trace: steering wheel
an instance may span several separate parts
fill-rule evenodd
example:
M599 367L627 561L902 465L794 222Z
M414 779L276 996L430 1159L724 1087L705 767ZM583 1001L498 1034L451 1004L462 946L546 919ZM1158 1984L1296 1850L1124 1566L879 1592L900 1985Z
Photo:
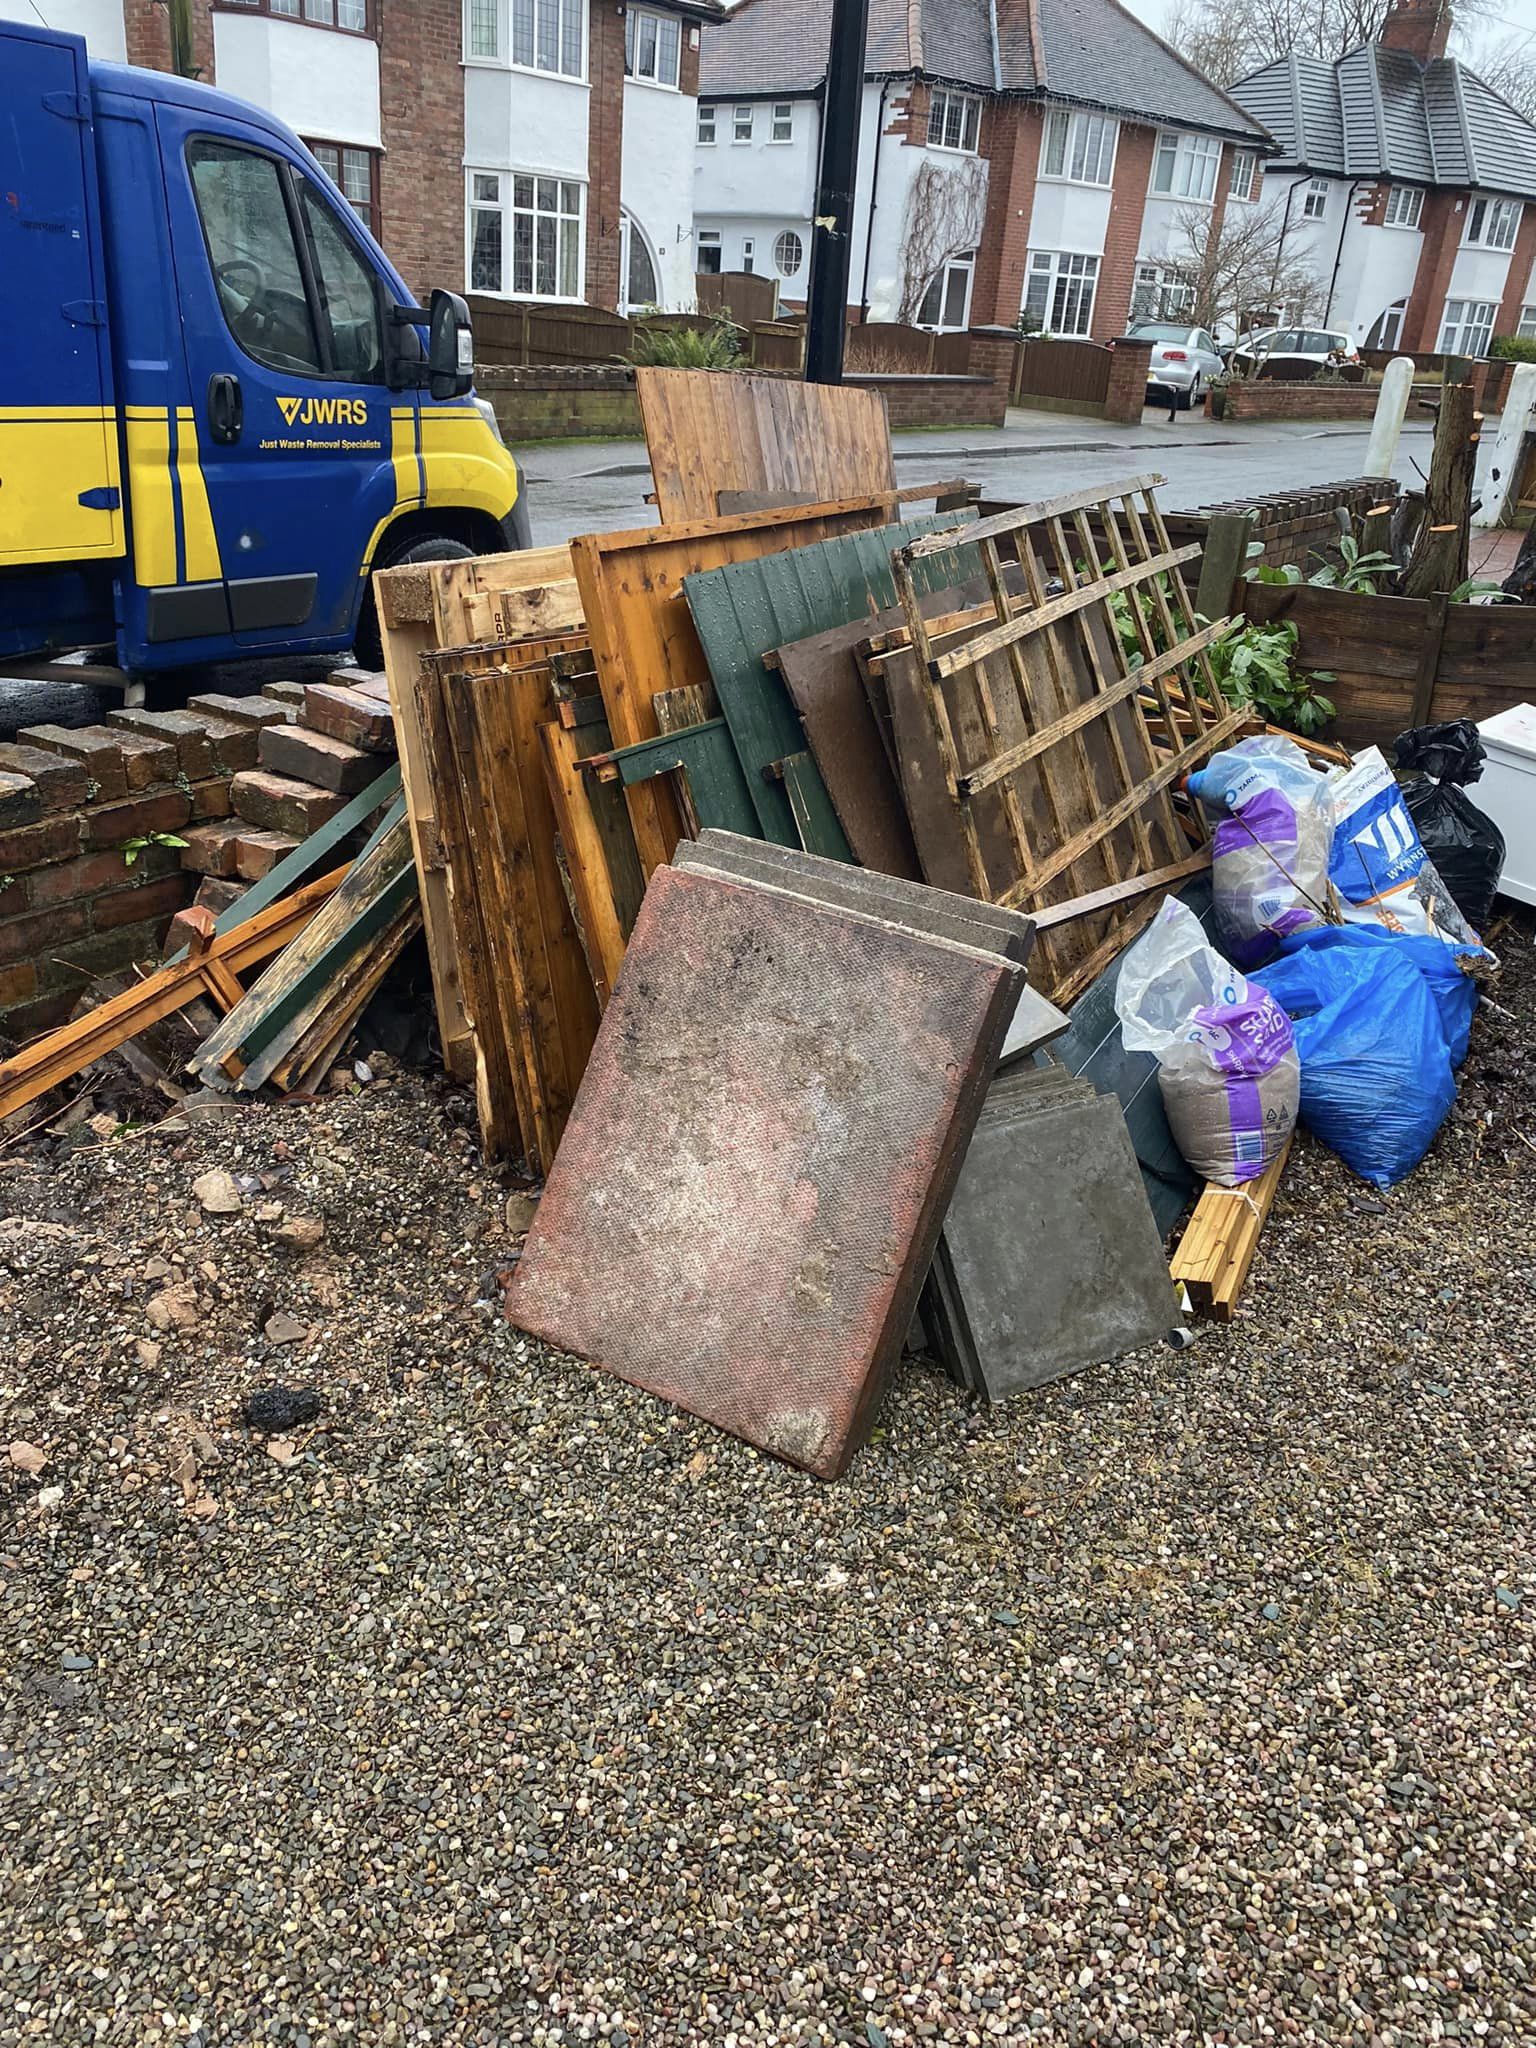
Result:
M251 303L260 297L265 287L265 275L260 265L250 259L232 258L217 265L214 273L221 287L226 287ZM235 274L241 274L252 280L248 286Z

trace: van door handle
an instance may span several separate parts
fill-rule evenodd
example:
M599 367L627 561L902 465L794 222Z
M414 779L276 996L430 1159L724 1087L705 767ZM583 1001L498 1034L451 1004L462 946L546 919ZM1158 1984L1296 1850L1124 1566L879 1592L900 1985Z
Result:
M211 438L218 443L228 445L239 441L243 425L243 396L238 377L228 373L216 373L210 377L207 389L207 410Z

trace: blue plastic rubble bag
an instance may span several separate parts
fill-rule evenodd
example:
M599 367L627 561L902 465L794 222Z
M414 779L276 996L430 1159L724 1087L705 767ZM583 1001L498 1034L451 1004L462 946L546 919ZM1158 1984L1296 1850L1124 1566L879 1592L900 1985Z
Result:
M1325 927L1305 935L1305 944L1324 951L1350 946L1359 951L1366 947L1382 948L1412 962L1422 974L1436 1003L1453 1070L1459 1069L1467 1054L1471 1022L1478 999L1477 985L1464 968L1465 961L1483 957L1481 948L1473 945L1454 952L1437 937L1392 933L1384 929L1365 927ZM1299 951L1304 940L1297 938L1282 948L1287 952Z
M1464 981L1441 941L1347 926L1296 935L1265 971L1265 985L1290 1016L1301 1064L1300 1119L1363 1180L1384 1188L1402 1180L1425 1155L1456 1099L1452 1052L1442 1018L1442 1001L1453 1009L1460 996L1430 979L1421 964L1423 947L1437 948Z

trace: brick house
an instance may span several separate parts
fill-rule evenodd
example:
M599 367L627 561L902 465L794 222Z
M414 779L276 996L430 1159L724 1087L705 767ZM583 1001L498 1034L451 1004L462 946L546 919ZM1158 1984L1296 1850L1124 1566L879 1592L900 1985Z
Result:
M1371 346L1482 356L1494 334L1536 334L1536 129L1446 51L1453 19L1449 0L1397 0L1377 38L1332 64L1294 52L1234 86L1233 96L1272 132L1280 148L1269 166L1265 204L1274 209L1290 255L1309 263L1323 290L1311 315Z
M1136 311L1171 312L1169 264L1192 207L1220 219L1228 206L1259 204L1269 139L1260 121L1200 75L1114 0L871 0L850 288L853 315L876 321L902 319L941 329L1016 322L1022 311L1048 332L1111 339ZM752 269L776 277L787 301L803 301L808 280L820 118L830 19L828 0L742 0L724 27L705 30L700 83L695 229L701 268Z
M516 298L684 308L693 303L692 184L701 24L721 19L721 0L664 0L664 4L604 6L597 0L192 0L195 63L201 80L266 107L302 135L418 293L438 284ZM162 69L172 67L166 9L160 0L47 0L49 25L84 35L93 57ZM36 21L27 0L0 0L0 15Z

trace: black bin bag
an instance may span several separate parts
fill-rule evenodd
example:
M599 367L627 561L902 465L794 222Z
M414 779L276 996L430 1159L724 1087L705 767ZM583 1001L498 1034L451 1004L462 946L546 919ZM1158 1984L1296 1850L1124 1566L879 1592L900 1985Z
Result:
M1497 825L1464 794L1464 786L1480 778L1486 756L1475 722L1467 718L1408 730L1395 741L1395 766L1414 775L1404 786L1404 800L1428 856L1467 922L1480 933L1487 927L1505 856L1505 841Z

